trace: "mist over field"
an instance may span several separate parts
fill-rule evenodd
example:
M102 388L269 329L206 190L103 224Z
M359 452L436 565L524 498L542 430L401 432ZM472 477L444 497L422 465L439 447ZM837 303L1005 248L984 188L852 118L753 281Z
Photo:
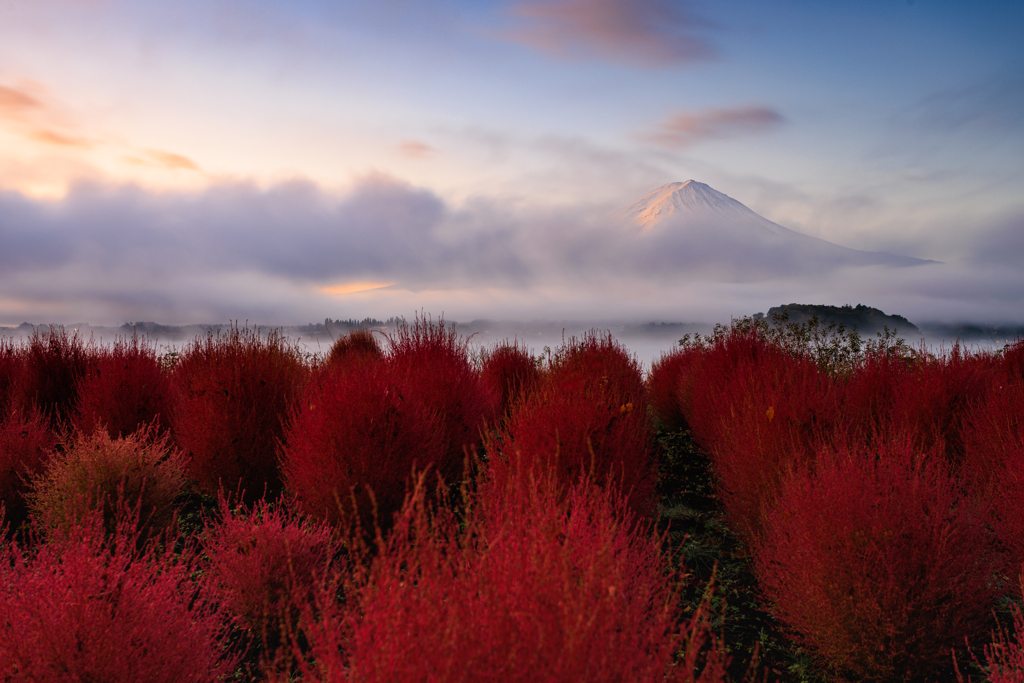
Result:
M428 313L453 320L572 321L591 327L690 322L711 325L789 302L873 306L925 325L1022 326L1024 207L1023 47L1021 7L874 3L843 8L604 0L497 0L469 5L439 0L413 8L357 1L338 8L316 0L261 5L184 3L159 9L113 0L85 3L8 3L0 35L0 326L52 323L112 326L142 320L177 326L247 321L264 326L299 326L314 321Z

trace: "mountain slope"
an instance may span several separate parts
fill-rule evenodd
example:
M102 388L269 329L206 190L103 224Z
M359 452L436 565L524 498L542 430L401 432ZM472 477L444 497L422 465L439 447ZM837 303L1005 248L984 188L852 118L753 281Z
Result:
M859 266L907 267L937 262L892 254L852 249L794 231L767 220L739 202L703 183L691 180L662 186L616 214L617 218L639 234L645 257L664 267L677 266L728 273L743 279L831 270L838 267Z

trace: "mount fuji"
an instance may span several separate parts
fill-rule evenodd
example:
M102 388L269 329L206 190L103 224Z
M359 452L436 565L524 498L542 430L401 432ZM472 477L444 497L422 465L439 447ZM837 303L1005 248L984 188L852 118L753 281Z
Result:
M741 203L703 183L689 180L664 185L614 215L616 219L626 225L640 239L633 246L639 250L644 263L656 270L673 270L708 271L732 280L754 280L762 278L830 271L836 268L867 266L901 268L939 262L881 252L852 249L786 228L762 217Z

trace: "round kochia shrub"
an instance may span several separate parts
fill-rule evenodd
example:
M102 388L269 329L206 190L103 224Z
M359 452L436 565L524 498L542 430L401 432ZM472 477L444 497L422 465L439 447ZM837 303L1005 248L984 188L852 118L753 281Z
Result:
M111 347L99 350L94 361L79 382L77 407L74 413L74 425L80 431L90 434L103 427L113 438L128 436L143 427L158 421L161 427L167 427L170 404L170 375L162 370L154 346L134 336L130 339L120 336Z
M1008 572L1012 575L1018 574L1024 561L1024 455L1024 378L1015 379L1001 372L984 402L971 412L965 432L966 453L962 475L964 482L977 499L990 501L991 507L991 522L1008 556Z
M48 421L34 408L26 414L20 411L12 411L0 419L0 504L6 508L6 520L15 528L27 519L31 478L38 476L44 471L48 460L56 444L56 440L49 428Z
M432 419L437 440L442 446L442 455L432 463L440 475L450 480L461 476L465 461L481 443L483 432L495 416L499 398L481 379L470 359L467 340L458 336L454 328L446 326L443 318L436 323L419 318L411 326L402 324L388 339L387 363L397 388L406 399L421 403Z
M189 475L203 491L216 494L222 487L232 495L243 490L247 501L276 496L281 488L278 466L278 446L283 434L283 421L297 399L308 375L299 351L275 331L262 336L259 331L234 327L226 333L201 337L186 347L174 370L174 401L172 415L172 429L176 442L186 454Z
M381 359L383 355L380 345L371 330L365 329L357 329L344 336L338 338L332 346L326 363L352 363L373 362Z
M532 392L540 380L540 373L534 360L525 347L516 342L505 341L487 352L481 368L481 381L496 395L500 397L497 412L498 417L505 417L516 402Z
M563 486L570 486L586 475L599 485L612 488L625 497L629 508L644 517L654 512L654 488L657 476L656 462L653 456L653 435L642 378L637 363L609 337L590 335L581 341L571 340L566 350L562 350L551 370L531 394L515 406L506 424L506 436L501 445L501 453L491 453L488 466L491 477L498 480L508 476L513 469L521 466L540 475L542 470L553 470Z
M282 471L287 488L298 497L301 508L307 513L341 526L360 524L371 533L375 522L389 527L393 514L401 508L413 469L437 468L448 454L450 444L442 442L433 413L398 381L389 367L383 364L363 364L355 366L329 365L310 383L289 422L282 454Z
M776 506L765 516L763 541L755 549L757 577L775 615L804 646L817 653L836 676L858 681L923 681L951 675L951 649L982 636L999 589L993 578L1001 562L992 545L984 516L960 495L940 456L923 457L906 442L873 451L824 454L815 466L797 471L782 484Z
M21 373L12 398L16 406L26 411L36 406L49 420L52 428L63 429L72 416L78 397L79 381L86 373L94 359L95 349L93 344L86 344L76 331L71 335L63 328L50 327L46 333L36 329L28 341Z
M237 658L226 657L220 641L223 623L214 604L196 591L189 578L192 568L187 559L176 558L171 548L149 550L140 555L134 520L120 526L112 536L105 535L102 521L94 515L64 531L57 531L30 553L9 542L0 545L0 681L102 681L106 683L165 683L220 681L234 669Z
M664 354L653 363L647 382L648 395L654 417L666 428L672 430L687 428L685 401L692 391L688 385L701 353L701 349L694 347L685 349L678 348Z
M251 508L232 511L222 498L220 521L207 526L204 547L209 559L204 579L212 594L244 630L248 631L263 647L263 667L268 668L290 661L289 652L280 649L294 629L299 613L299 605L308 603L320 582L326 577L339 546L327 524L303 521L282 507L259 501Z
M0 421L10 412L12 405L12 400L16 400L15 393L19 386L25 363L25 354L24 347L14 343L10 338L2 337L0 341Z
M567 493L549 476L534 480L526 470L482 492L460 532L460 519L445 507L430 507L421 480L386 540L382 539L363 582L355 585L342 605L328 591L319 602L321 618L314 622L312 609L306 612L306 630L315 663L306 665L306 678L324 681L580 681L724 681L725 656L715 644L700 656L709 639L704 610L685 616L680 611L676 587L679 576L672 572L656 538L652 538L611 493L582 482Z
M588 475L600 486L608 487L624 495L631 510L645 517L654 511L654 489L657 474L650 420L645 412L587 385L585 380L578 378L574 381L546 382L514 410L507 423L507 436L501 444L501 453L493 452L489 455L488 470L492 478L500 480L513 475L514 469L520 466L537 473L552 471L565 488Z
M92 511L98 511L109 531L113 529L124 509L135 510L145 535L162 531L174 520L174 501L184 487L182 455L168 444L167 438L155 438L151 427L120 439L111 439L106 431L99 430L90 435L80 434L61 451L52 456L45 472L35 480L32 504L34 516L47 524L67 529Z
M640 366L634 357L608 333L602 334L592 331L579 338L571 337L563 348L559 349L549 370L549 379L553 384L570 390L581 385L590 391L597 391L622 404L631 404L642 413L647 413L647 396Z
M749 542L755 542L761 529L763 511L772 505L785 472L792 467L813 461L820 441L831 437L836 417L837 394L831 380L811 358L799 356L761 336L756 331L735 328L700 352L692 374L685 373L685 386L682 381L679 388L687 394L683 403L687 421L697 442L709 455L716 477L716 487L732 528Z
M962 463L965 451L966 421L974 409L984 402L988 391L996 378L999 361L988 353L969 353L958 343L949 352L933 356L922 354L912 360L881 352L868 355L841 387L843 397L842 412L847 431L882 440L894 438L912 438L917 447L923 450L940 449L956 471Z

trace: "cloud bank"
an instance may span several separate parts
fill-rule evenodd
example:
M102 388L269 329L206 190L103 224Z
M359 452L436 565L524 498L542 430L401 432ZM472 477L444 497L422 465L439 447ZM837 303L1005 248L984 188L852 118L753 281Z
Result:
M664 236L646 243L610 218L606 208L587 205L530 211L489 199L454 206L433 193L383 177L369 177L345 195L333 195L306 181L262 187L244 183L219 185L200 192L150 192L131 186L79 185L60 201L35 200L13 192L0 193L0 325L45 321L117 324L130 320L153 320L173 324L246 319L268 324L291 324L323 319L404 314L421 309L458 319L515 317L520 319L723 320L792 301L839 304L863 303L921 320L1018 321L1024 274L1008 253L1020 253L1024 215L990 226L974 251L957 263L900 268L867 267L840 269L788 259L770 263L754 252L718 253L709 246Z

